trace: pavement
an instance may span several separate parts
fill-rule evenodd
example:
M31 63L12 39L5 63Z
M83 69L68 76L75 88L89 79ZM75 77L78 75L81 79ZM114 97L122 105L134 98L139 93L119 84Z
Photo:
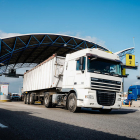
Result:
M72 140L76 139L77 140L88 140L92 139L113 140L123 140L140 139L140 108L132 108L124 107L119 110L114 110L109 114L100 114L98 110L83 109L77 113L72 113L65 109L61 107L51 108L46 108L42 105L27 105L20 101L15 101L13 102L0 102L0 140L34 140L42 140L46 139L53 140L61 140L65 139Z

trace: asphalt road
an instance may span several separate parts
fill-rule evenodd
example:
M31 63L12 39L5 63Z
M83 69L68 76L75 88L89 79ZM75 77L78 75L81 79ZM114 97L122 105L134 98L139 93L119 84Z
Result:
M14 140L19 139L26 140L30 139L31 140L39 140L43 139L48 140L61 140L65 139L70 140L82 140L86 139L89 140L98 139L103 140L103 139L107 140L111 140L118 139L116 140L133 139L140 139L140 109L135 108L131 109L122 108L121 110L114 110L109 114L101 114L97 111L95 111L84 109L77 113L72 113L60 107L54 108L46 108L42 105L26 105L21 102L11 102L1 103L0 101L0 140Z

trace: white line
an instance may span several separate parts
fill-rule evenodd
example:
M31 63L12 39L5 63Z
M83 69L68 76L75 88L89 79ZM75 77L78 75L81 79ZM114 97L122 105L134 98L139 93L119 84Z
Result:
M9 126L6 126L0 123L0 127L3 128L7 128Z

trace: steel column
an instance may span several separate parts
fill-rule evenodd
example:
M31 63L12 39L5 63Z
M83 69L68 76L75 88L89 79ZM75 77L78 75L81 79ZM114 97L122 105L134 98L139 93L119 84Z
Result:
M11 55L7 64L6 68L6 70L8 66L11 58L12 58L13 53L16 45L17 38L16 36L15 41L13 48L11 52Z

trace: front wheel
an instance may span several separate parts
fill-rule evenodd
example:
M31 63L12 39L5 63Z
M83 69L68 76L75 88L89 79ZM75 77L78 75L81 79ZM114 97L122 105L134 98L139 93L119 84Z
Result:
M112 109L100 109L99 111L101 112L99 113L106 114L110 113Z
M69 111L74 113L75 112L81 109L77 107L77 99L75 94L73 93L71 93L68 97L68 109Z

